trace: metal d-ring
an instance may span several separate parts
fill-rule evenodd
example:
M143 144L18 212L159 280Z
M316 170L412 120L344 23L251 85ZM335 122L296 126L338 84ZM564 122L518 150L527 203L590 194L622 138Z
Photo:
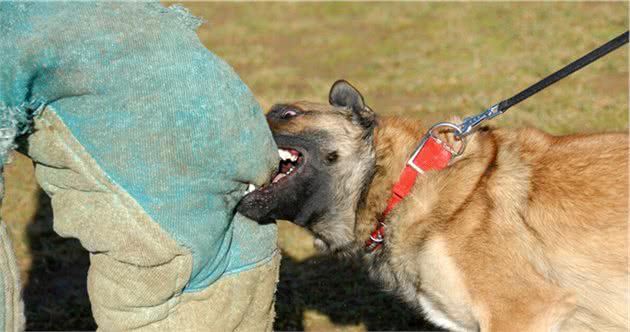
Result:
M428 134L432 137L443 146L452 153L453 158L461 155L464 151L467 143L465 135L462 135L463 133L462 129L457 125L453 123L449 122L441 122L434 125L429 129ZM449 145L438 138L434 133L435 130L442 127L446 127L452 129L455 133L454 138L461 141L461 147L456 151L452 150Z

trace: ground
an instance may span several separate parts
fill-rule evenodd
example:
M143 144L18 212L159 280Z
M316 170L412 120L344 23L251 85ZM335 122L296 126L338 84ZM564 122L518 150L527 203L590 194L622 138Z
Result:
M233 66L266 110L275 102L303 99L325 102L331 83L340 78L346 78L362 91L368 104L378 113L426 119L427 123L473 114L498 101L507 98L627 29L628 23L628 3L582 3L570 2L550 3L418 3L188 3L192 13L208 21L197 31L203 43ZM381 291L367 278L359 263L316 253L307 231L280 221L279 245L284 253L277 296L276 330L343 331L388 330L419 330L432 328L397 299ZM59 238L52 229L52 214L48 198L37 188L30 160L18 154L5 170L7 189L1 212L2 218L9 226L20 267L27 309L28 329L73 330L94 328L85 287L85 277L89 260L77 240ZM513 108L491 124L509 127L534 126L554 134L628 130L628 50L626 46Z

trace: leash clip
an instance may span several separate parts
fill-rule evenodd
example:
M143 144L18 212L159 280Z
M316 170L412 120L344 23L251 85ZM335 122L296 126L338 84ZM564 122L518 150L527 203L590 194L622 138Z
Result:
M459 130L455 135L459 137L464 137L472 133L473 130L483 121L491 119L503 113L505 111L500 109L499 108L500 103L497 103L479 114L474 116L466 117L463 121L459 126Z

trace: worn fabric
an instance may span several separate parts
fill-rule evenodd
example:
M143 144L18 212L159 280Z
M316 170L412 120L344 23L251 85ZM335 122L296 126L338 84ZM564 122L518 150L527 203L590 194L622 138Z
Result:
M192 293L184 293L181 297L179 304L167 320L160 321L148 327L146 331L224 331L247 332L254 331L259 332L272 331L275 312L273 297L278 278L280 259L280 254L276 253L270 262L261 265L243 272L224 276L204 291Z
M0 330L9 332L16 331L22 331L24 328L24 318L23 305L21 298L19 283L19 272L15 260L11 243L8 236L6 225L0 220Z
M180 9L168 10L155 3L0 3L0 55L3 65L0 69L0 100L5 108L31 112L42 104L51 107L88 153L113 182L122 187L160 227L180 245L189 249L193 257L193 267L186 291L201 290L217 279L231 267L237 268L268 259L274 250L275 229L273 225L257 227L254 233L234 237L233 209L249 183L262 184L276 165L275 147L261 111L250 92L228 65L212 54L200 43L193 29L198 22ZM239 248L249 240L260 243L254 252L241 253Z
M59 118L54 110L48 107L35 120L35 130L28 138L28 154L36 163L36 175L38 182L50 197L55 217L54 228L59 235L78 238L83 246L90 251L91 264L88 274L88 287L94 316L100 330L109 331L134 330L196 330L230 331L234 329L245 331L270 329L274 318L273 297L278 274L279 253L275 252L267 259L244 266L233 266L216 282L200 292L183 292L192 270L192 255L188 249L179 245L151 219L130 195L109 179ZM236 236L256 231L257 224L237 214L234 227ZM238 253L253 252L257 244L248 242ZM248 258L239 257L238 262Z
M230 67L203 47L193 29L200 22L179 7L167 9L155 3L2 3L0 9L0 112L0 127L12 135L29 134L27 152L36 162L36 172L39 183L52 198L55 230L63 236L77 237L91 254L88 288L96 321L102 330L128 330L155 326L156 322L171 322L175 313L182 330L199 323L198 317L210 315L219 308L200 305L179 309L194 294L220 294L231 297L230 291L215 290L214 284L225 278L237 281L241 275L266 267L277 274L276 228L274 224L259 225L235 213L234 208L250 182L259 185L266 181L278 162L276 148L262 112L248 89ZM269 307L276 277L261 279L259 284L246 282L240 292L266 299L262 311ZM236 308L225 313L225 321L248 314ZM13 140L7 134L0 146L13 147ZM274 314L268 312L263 316L269 324ZM235 304L242 295L235 294Z
M83 247L90 252L90 268L88 272L88 288L94 317L99 327L108 330L129 330L148 325L153 322L166 319L177 302L191 274L192 254L188 249L179 245L153 221L128 193L112 182L65 126L53 110L48 108L36 119L34 131L28 138L28 154L36 163L35 173L39 184L50 197L54 215L53 229L62 236L79 238Z

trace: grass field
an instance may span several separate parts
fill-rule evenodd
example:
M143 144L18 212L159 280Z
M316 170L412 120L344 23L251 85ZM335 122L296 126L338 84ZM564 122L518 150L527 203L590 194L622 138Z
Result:
M627 29L628 23L628 3L422 3L188 3L192 13L209 21L198 30L200 39L210 49L230 63L250 87L265 109L276 102L303 99L326 101L330 85L338 78L348 79L363 92L367 102L377 113L426 119L429 124L455 115L469 115L515 93ZM307 232L281 221L279 243L284 256L277 296L276 330L343 331L388 330L418 330L431 328L404 305L369 281L358 263L316 253ZM94 329L85 288L85 277L89 260L76 240L60 238L53 233L49 201L36 186L30 161L16 154L15 162L6 167L7 195L1 212L10 229L22 274L29 329ZM626 46L517 106L493 123L502 127L535 126L554 134L628 130L628 50Z

